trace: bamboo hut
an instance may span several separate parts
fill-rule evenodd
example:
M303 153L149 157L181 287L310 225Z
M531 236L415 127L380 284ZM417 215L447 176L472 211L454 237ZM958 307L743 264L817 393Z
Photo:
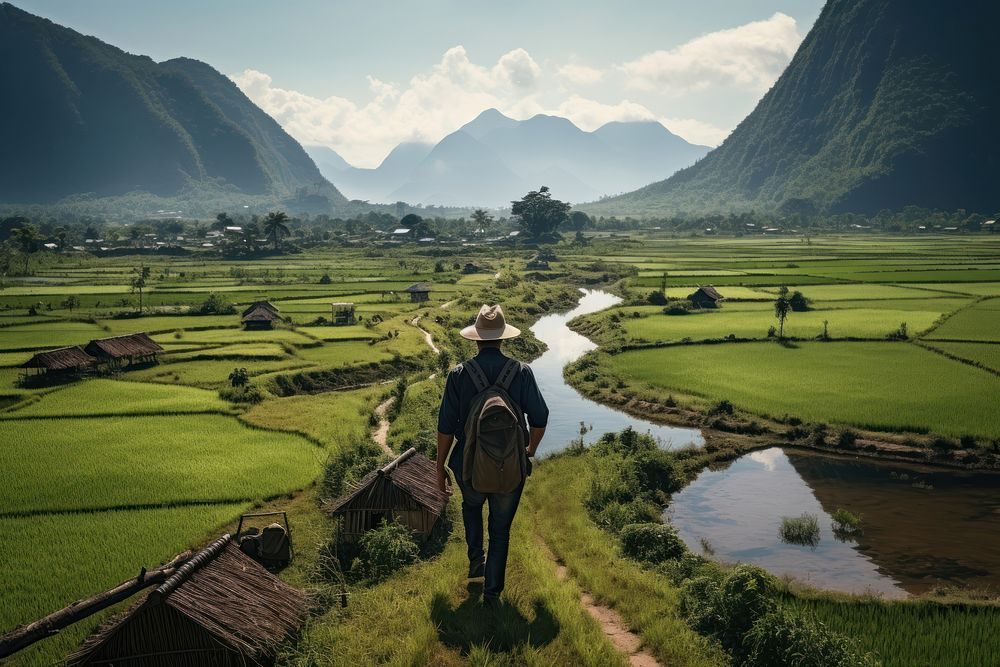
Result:
M242 316L241 322L245 329L252 329L256 330L263 329L272 329L275 323L281 319L277 313L263 306L257 306Z
M307 607L305 594L286 584L239 550L228 535L224 535L182 565L165 581L121 615L98 629L66 660L70 666L97 665L169 667L180 666L259 666L272 664L279 645L296 631L304 619Z
M78 374L93 369L98 361L79 346L71 346L37 353L21 366L24 371L24 375L28 375L31 369L35 369L37 375L57 375L66 376Z
M263 308L270 311L276 315L280 316L280 312L277 306L276 306L267 300L259 300L248 305L241 314L242 317L245 317L254 310L258 308Z
M346 326L356 324L355 304L347 302L335 302L331 304L331 322L333 326Z
M83 350L96 359L98 363L113 369L123 368L142 363L156 363L159 353L163 352L163 348L145 333L136 333L90 341Z
M370 473L362 479L354 490L330 503L327 508L331 515L343 517L342 536L347 543L355 542L366 532L379 526L382 521L396 521L408 527L421 538L428 537L444 511L448 497L436 487L435 464L429 459L411 448L387 465Z
M410 294L411 301L416 302L424 302L429 300L429 295L431 291L431 286L427 283L416 283L407 287L405 291Z

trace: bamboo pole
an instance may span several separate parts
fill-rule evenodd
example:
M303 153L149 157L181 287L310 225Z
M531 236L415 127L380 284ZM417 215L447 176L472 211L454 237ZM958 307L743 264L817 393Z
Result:
M32 623L18 627L0 637L0 659L5 658L43 639L57 634L64 628L99 611L125 600L141 590L161 583L174 574L180 565L191 557L191 552L187 551L180 554L164 566L148 572L143 568L137 577L124 582L109 590L89 598L79 600L62 609Z

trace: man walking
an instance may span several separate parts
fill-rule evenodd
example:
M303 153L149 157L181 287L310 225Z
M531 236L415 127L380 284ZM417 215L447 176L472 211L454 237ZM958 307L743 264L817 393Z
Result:
M484 602L495 603L504 587L511 526L530 467L528 458L534 455L545 431L548 409L529 367L502 354L501 341L519 336L520 330L506 323L501 307L483 305L474 324L460 331L462 336L477 343L478 355L449 372L439 412L437 443L437 485L443 492L448 490L449 479L445 467L446 460L462 492L462 513L468 552L470 578L485 577ZM489 556L483 551L483 504L489 505Z

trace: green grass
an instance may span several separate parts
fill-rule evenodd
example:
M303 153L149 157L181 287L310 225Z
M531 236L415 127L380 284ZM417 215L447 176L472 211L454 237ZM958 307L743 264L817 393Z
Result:
M953 435L970 434L1000 437L1000 413L993 408L994 398L1000 391L1000 377L943 357L914 345L902 343L812 343L787 348L775 343L756 343L677 347L632 351L609 357L605 362L611 374L650 385L665 393L672 390L698 395L710 400L727 399L746 411L775 416L790 414L808 421L829 421L890 430L925 429Z
M99 593L137 574L142 567L152 568L187 548L198 544L220 526L245 509L246 504L216 504L192 507L113 511L78 514L53 514L20 518L0 518L0 586L4 603L0 605L0 633L60 609L75 600ZM5 664L16 665L54 665L108 615L110 611L84 620L25 650Z
M189 412L225 412L231 409L230 405L219 398L216 392L188 387L178 387L103 379L95 379L77 383L45 394L25 406L8 413L0 413L0 418L23 417L111 415L184 413Z
M0 450L6 463L0 470L0 505L6 513L15 513L202 502L226 502L264 498L304 487L316 478L324 455L316 446L301 437L250 428L233 417L217 415L188 415L184 416L15 420L0 420Z
M1000 341L1000 298L979 303L954 315L927 336L929 340L937 339L979 341Z
M282 360L250 360L246 359L234 360L210 360L204 359L166 363L139 370L129 371L127 376L131 379L158 383L175 384L217 389L229 384L228 376L234 367L245 367L252 377L278 371L307 367L311 365L309 361L296 358L289 358Z
M444 377L439 377L432 380L426 380L409 385L403 400L403 411L391 424L388 436L388 445L397 451L403 451L414 445L418 450L430 455L436 443L435 436L437 429L437 416L444 385Z
M877 653L886 667L936 667L943 664L952 667L975 667L1000 664L1000 642L996 630L1000 623L1000 606L947 605L921 601L892 603L869 600L792 599L787 602L792 606L813 614L832 629L855 638L863 649Z
M233 315L199 316L150 316L138 318L112 319L101 319L100 324L110 330L108 335L121 335L140 331L150 333L173 332L178 330L223 327L239 328L240 321L238 313Z
M296 396L269 400L255 406L242 416L242 420L259 427L282 431L303 433L333 449L347 449L369 438L369 416L386 388L377 386L360 390Z
M85 345L92 339L106 337L110 335L95 324L84 322L66 321L49 322L0 328L0 350L39 349L44 349L75 345Z
M298 331L318 339L326 341L333 341L349 339L367 339L375 337L375 333L371 330L361 325L353 325L351 326L329 326L299 327Z
M984 366L1000 372L1000 344L994 343L939 342L935 341L930 346L955 356Z
M240 344L225 345L217 347L203 348L182 352L173 353L169 357L170 362L183 360L246 359L258 360L263 359L286 359L290 356L282 345L275 343L248 343Z
M300 344L309 343L312 339L287 329L259 330L246 330L234 328L227 329L215 329L195 331L183 331L181 339L176 339L172 333L155 335L153 339L159 342L171 342L182 341L188 343L239 343L262 342Z

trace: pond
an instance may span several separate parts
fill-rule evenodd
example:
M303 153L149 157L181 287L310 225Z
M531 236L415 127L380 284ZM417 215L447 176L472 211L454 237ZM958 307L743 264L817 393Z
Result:
M566 448L572 441L580 438L580 423L584 422L591 430L583 437L586 443L593 443L605 432L620 431L630 426L638 432L650 434L661 442L663 447L702 446L704 442L700 430L666 426L643 420L587 399L564 381L563 368L598 346L594 342L570 329L566 324L577 316L597 312L617 304L622 300L615 295L599 290L581 290L582 296L577 306L567 313L548 315L539 319L531 329L537 338L547 345L547 352L530 364L550 410L550 417L545 437L539 448L539 454L551 453Z
M943 470L916 465L818 454L775 447L746 454L723 469L703 471L693 483L675 495L665 514L694 553L707 553L724 562L746 562L760 565L778 575L788 575L817 587L852 593L874 592L889 598L901 598L940 586L964 586L1000 590L1000 474ZM813 547L784 543L778 535L783 517L797 517L805 513L819 517L819 541ZM832 531L830 515L840 507L862 516L863 534L855 539L839 540Z

